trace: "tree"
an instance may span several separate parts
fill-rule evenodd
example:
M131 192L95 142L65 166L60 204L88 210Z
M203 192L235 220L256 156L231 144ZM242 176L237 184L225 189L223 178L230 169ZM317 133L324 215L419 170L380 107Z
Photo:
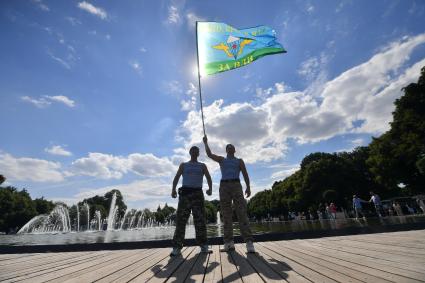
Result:
M27 191L24 189L20 191L13 187L9 186L0 188L0 231L7 233L11 232L15 232L37 214L35 205Z
M425 153L425 67L422 68L420 77L417 83L412 83L402 89L405 94L395 101L395 110L393 113L393 122L390 123L390 130L378 138L374 138L370 146L371 155L368 161L371 171L374 173L376 181L382 185L390 191L401 193L397 188L397 184L402 183L406 185L406 192L410 194L423 193L425 189L425 176L420 173L419 169L416 165Z
M0 186L4 181L5 183L6 178L2 175L0 175Z

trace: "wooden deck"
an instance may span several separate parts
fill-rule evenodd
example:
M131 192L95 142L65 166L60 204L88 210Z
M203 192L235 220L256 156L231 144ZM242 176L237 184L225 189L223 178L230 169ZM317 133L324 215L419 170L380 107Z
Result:
M0 282L166 282L341 282L425 282L425 230L412 231L335 237L305 240L296 240L256 243L257 254L246 254L245 245L236 245L236 251L229 253L219 253L219 246L213 246L213 254L199 254L199 247L187 247L183 250L182 257L169 258L170 248L109 251L27 254L0 254Z

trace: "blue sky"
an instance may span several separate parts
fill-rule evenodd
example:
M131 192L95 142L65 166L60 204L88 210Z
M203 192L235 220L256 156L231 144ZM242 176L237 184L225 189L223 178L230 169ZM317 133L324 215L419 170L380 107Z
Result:
M288 53L264 57L243 68L202 78L202 85L206 128L213 152L224 155L224 144L235 143L238 156L244 159L251 177L253 192L270 188L274 181L282 179L296 170L305 155L315 151L333 152L347 150L369 143L372 136L378 136L389 128L394 100L400 96L402 87L417 80L420 68L425 65L425 3L420 1L161 1L1 1L0 6L0 128L0 174L7 176L7 184L27 189L32 196L73 203L114 188L122 190L127 203L134 208L153 208L166 202L176 204L170 196L171 182L179 163L188 159L187 149L194 144L201 145L202 132L197 87L195 25L196 20L223 22L240 29L260 25L272 26ZM217 164L206 160L202 146L200 160L206 162L213 176L214 194L206 199L218 199L218 184L220 176Z

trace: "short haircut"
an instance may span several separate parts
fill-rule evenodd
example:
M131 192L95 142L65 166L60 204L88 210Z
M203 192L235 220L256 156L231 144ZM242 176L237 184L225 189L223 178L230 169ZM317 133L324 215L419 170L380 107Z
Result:
M233 146L235 145L229 144L227 144L226 146L226 150L230 147L236 148Z
M189 151L189 153L193 151L194 150L199 150L199 147L195 146L192 146Z

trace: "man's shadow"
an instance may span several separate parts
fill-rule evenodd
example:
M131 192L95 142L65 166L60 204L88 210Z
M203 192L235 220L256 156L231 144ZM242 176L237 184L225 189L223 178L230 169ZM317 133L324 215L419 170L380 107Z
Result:
M223 279L224 282L232 281L237 279L240 277L245 277L255 273L259 274L263 279L267 281L267 279L280 280L288 278L287 271L292 270L286 263L273 259L271 261L267 260L260 254L258 252L254 253L247 253L246 257L242 256L239 252L233 251L228 253L227 254L228 260L234 264L235 264L238 270L224 278Z
M207 262L209 254L204 253L200 253L196 250L191 253L199 253L187 260L182 255L171 257L165 265L161 264L158 264L152 267L151 270L154 274L153 278L163 278L165 282L165 280L169 278L174 277L172 282L196 282L196 280L189 278L195 275L203 275L215 269L219 264L215 262L207 266L207 268L200 268L200 266L204 267L204 264Z

